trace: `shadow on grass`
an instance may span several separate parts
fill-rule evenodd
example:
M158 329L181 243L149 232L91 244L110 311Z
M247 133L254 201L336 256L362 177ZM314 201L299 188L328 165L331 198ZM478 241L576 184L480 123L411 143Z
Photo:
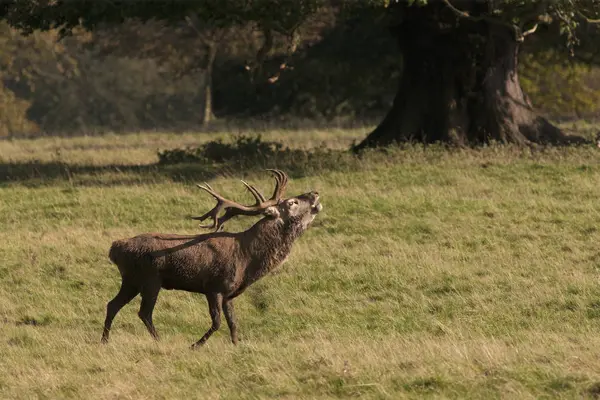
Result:
M493 144L477 148L450 147L443 144L422 145L418 144L399 144L395 146L366 150L357 155L349 151L333 150L322 147L309 150L291 149L279 142L263 141L259 135L255 137L239 136L232 142L226 142L220 139L205 143L198 147L179 148L158 152L159 161L155 164L139 165L89 165L71 164L60 161L43 162L37 161L0 163L0 186L15 183L31 187L41 186L63 182L76 186L101 186L147 184L169 181L191 183L213 180L217 177L230 177L239 178L261 172L268 168L277 168L286 171L291 178L298 178L330 172L362 169L373 163L412 163L425 164L450 162L486 166L493 162L507 163L517 160L527 160L538 163L542 161L552 162L569 159L576 163L588 163L597 161L597 148L593 146L546 146L534 149L508 145Z
M277 168L285 170L293 179L327 170L337 169L342 165L353 163L355 158L349 152L329 150L324 148L309 150L291 149L278 142L265 141L258 137L240 136L232 143L217 140L205 143L198 147L179 148L158 152L159 162L155 164L141 165L72 165L62 161L44 162L37 161L0 163L0 185L14 182L29 186L37 186L64 181L77 186L98 185L122 185L159 182L167 180L181 182L212 180L218 176L243 176L269 168Z
M238 178L263 171L267 168L275 168L284 169L292 179L313 175L327 169L332 170L333 166L328 167L322 166L322 162L304 163L299 160L286 162L279 160L273 160L250 165L246 162L210 164L189 162L185 162L166 165L159 164L137 165L88 165L70 164L62 162L20 162L0 163L0 185L18 184L29 187L35 187L63 183L79 186L102 186L148 184L167 181L199 183L212 180L218 177L233 177Z
M209 180L218 175L217 171L204 165L184 164L173 166L164 167L157 164L139 165L73 165L62 162L44 162L34 161L30 162L0 163L0 184L19 183L28 186L36 186L54 183L62 181L74 183L85 186L90 185L124 185L145 182L154 182L166 179L178 181L195 180Z

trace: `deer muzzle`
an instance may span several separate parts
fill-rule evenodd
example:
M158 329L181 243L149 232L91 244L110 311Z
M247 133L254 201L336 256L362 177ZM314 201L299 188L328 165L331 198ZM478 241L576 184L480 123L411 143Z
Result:
M318 192L311 192L312 200L311 212L312 214L316 214L322 211L323 207L321 203L320 204L320 200Z

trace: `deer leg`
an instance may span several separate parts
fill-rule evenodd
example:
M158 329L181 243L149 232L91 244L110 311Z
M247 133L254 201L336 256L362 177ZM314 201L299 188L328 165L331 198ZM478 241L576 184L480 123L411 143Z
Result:
M225 297L223 297L222 307L230 332L232 343L235 345L238 341L237 332L236 319L234 313L234 308L232 300Z
M152 318L153 311L158 297L158 294L160 290L160 286L159 282L153 282L147 284L142 288L141 295L142 299L140 308L138 315L145 325L151 335L155 340L159 340L159 336L154 326Z
M218 293L210 293L205 295L208 302L210 317L211 315L212 324L208 331L202 336L202 338L192 345L192 349L198 347L204 344L212 334L220 328L221 301L221 295Z
M104 343L108 343L110 330L113 320L117 313L139 293L139 289L123 280L118 294L110 301L108 303L106 308L107 310L101 342Z

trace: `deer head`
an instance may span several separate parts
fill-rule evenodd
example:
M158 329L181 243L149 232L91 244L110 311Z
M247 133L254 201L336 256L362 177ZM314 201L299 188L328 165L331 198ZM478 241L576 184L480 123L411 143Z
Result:
M206 183L197 186L212 195L217 201L215 207L203 215L192 219L203 221L209 218L213 218L213 224L200 226L203 228L213 229L217 231L223 228L224 223L235 216L242 215L254 216L263 215L284 222L301 222L302 227L306 228L314 219L316 214L322 210L318 193L314 191L283 200L288 180L287 174L281 170L267 169L275 176L275 187L272 196L267 200L258 189L244 181L241 181L249 192L253 195L256 201L254 205L247 206L227 199L219 194ZM219 217L219 213L224 210L224 215Z
M282 223L289 223L293 224L300 223L303 230L307 228L309 224L313 221L317 213L318 213L322 210L322 206L319 200L319 194L315 191L314 191L284 200L277 205L269 207L264 213Z

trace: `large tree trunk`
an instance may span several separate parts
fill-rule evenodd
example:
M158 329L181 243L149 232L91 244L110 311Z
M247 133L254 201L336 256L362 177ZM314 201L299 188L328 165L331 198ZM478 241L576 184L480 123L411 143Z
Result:
M556 127L533 111L531 104L521 89L517 72L519 44L514 32L509 26L483 21L460 21L452 23L442 23L427 6L413 12L413 17L395 29L403 55L403 72L397 93L391 110L375 130L354 149L359 150L366 147L383 146L398 142L412 141L425 143L446 142L462 145L474 145L495 141L520 144L545 143L562 143L582 141L579 137L566 136Z

